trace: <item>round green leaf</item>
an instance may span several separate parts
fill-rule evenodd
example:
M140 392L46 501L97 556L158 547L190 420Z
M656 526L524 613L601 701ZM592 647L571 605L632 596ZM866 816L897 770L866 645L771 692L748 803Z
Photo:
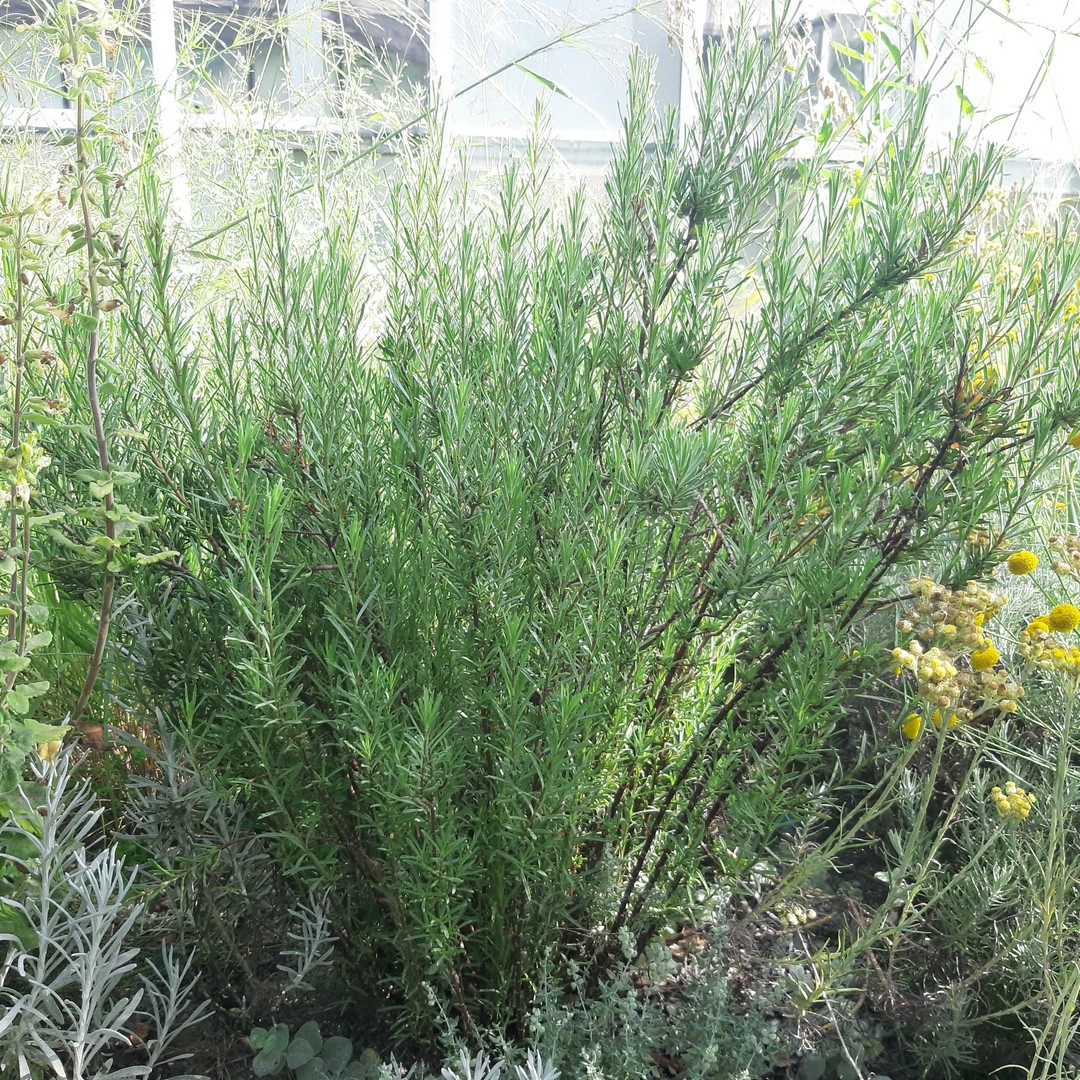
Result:
M353 1048L350 1040L341 1036L333 1036L324 1041L321 1054L322 1058L330 1072L335 1073L342 1071L352 1056Z
M315 1055L315 1050L306 1039L297 1037L293 1039L288 1048L286 1063L289 1068L295 1070L310 1061Z

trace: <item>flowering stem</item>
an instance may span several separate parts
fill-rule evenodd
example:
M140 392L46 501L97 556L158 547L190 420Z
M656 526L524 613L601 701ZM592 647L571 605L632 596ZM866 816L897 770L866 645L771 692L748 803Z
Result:
M1051 923L1060 915L1060 905L1063 899L1059 894L1059 889L1066 881L1066 868L1061 857L1061 839L1064 827L1063 815L1066 797L1065 783L1070 761L1070 737L1077 690L1077 678L1063 679L1065 691L1065 706L1056 750L1053 791L1050 803L1050 819L1045 857L1043 861L1042 929L1041 942L1045 959L1044 968L1047 979L1047 993L1053 993L1051 978L1058 967L1051 962L1050 951L1053 944L1060 944L1062 937L1052 929Z
M87 259L87 294L94 323L90 330L85 370L85 376L95 441L101 472L110 473L110 460L98 393L97 368L100 334L97 321L100 317L101 303L95 230L89 192L88 145L85 114L87 87L85 83L77 87L75 136L76 158L75 171ZM104 575L96 639L80 695L71 713L71 721L76 723L85 709L99 674L109 633L115 578L112 565L117 528L113 520L114 500L111 491L107 487L104 499L104 532L110 543L106 548L104 559ZM75 25L69 19L68 26L73 55L78 55L79 43Z
M939 731L933 759L915 818L907 832L907 838L902 850L899 864L890 876L889 890L885 899L878 907L868 925L848 952L847 959L849 963L873 947L884 927L885 921L903 891L908 891L902 912L897 921L897 926L902 925L917 892L914 886L908 889L905 882L914 861L916 844L923 834L923 828L940 771L949 725L943 724ZM928 853L918 876L921 881L926 869L944 838L948 822L945 828L940 829L932 850ZM949 816L955 814L955 804Z
M22 384L22 371L26 346L25 335L26 302L22 263L23 224L20 219L18 226L19 231L15 251L15 313L16 347L13 359L14 369L14 384L11 435L11 447L13 452L17 452L21 438ZM10 490L9 549L14 549L18 541L17 489L13 478ZM15 640L17 633L17 613L13 612L8 619L7 639ZM18 578L19 570L15 569L11 573L10 592L13 597L19 586ZM8 672L5 678L5 685L9 690L14 680L14 672ZM26 553L24 549L22 565L25 570Z

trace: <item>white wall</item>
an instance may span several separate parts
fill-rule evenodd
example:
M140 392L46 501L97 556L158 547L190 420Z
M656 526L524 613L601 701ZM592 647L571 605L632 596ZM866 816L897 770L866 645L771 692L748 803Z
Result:
M1021 156L1049 162L1080 161L1080 36L1080 2L1076 0L1012 0L1006 17L1002 0L994 0L982 9L964 43L969 52L962 72L968 95L978 108L977 123L992 139L1008 141ZM992 83L977 70L973 57L979 56L994 79Z
M506 138L526 138L533 128L536 104L543 105L553 135L562 140L610 142L619 139L625 102L628 59L633 45L650 54L656 64L656 101L661 108L679 106L682 69L678 51L679 31L665 23L666 5L621 0L432 0L430 49L433 73L441 83L439 91L444 100L504 65L512 64L505 72L453 100L449 107L452 132Z

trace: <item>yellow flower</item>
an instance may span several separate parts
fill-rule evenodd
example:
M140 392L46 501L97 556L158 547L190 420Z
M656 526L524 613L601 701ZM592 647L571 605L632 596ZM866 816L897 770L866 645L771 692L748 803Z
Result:
M923 720L920 714L916 713L910 713L901 729L904 735L911 740L915 740L918 736L922 728Z
M935 727L940 730L942 722L942 716L940 710L935 710L932 716L932 720ZM950 728L957 725L960 721L958 715L954 713L949 717L948 726Z
M1010 573L1018 576L1027 574L1034 570L1038 564L1038 557L1030 551L1023 550L1011 554L1007 561L1007 566Z
M971 656L971 665L974 670L979 671L985 671L994 667L997 663L999 659L999 654L995 647L991 644L987 644L984 648L974 651Z
M1080 431L1077 431L1068 438L1067 445L1073 448L1080 449Z
M1048 616L1043 615L1037 617L1029 623L1025 630L1026 633L1031 634L1038 632L1049 633L1051 628Z
M1022 820L1027 818L1036 800L1034 796L1028 795L1024 789L1011 781L1006 784L1004 789L995 786L991 792L991 798L1000 817L1005 820Z
M1080 623L1080 609L1071 604L1066 603L1055 606L1046 617L1051 629L1060 632L1068 632L1074 630Z

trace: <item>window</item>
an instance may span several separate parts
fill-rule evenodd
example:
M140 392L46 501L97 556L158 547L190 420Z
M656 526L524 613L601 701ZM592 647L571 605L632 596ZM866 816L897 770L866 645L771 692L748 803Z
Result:
M240 106L260 106L272 111L286 111L289 105L285 33L282 28L284 14L275 3L268 5L246 0L234 4L175 0L174 11L177 52L177 97L183 105L202 114Z
M630 10L628 0L139 0L134 31L116 60L133 102L146 87L169 88L183 117L201 126L233 122L239 113L257 116L264 125L295 131L320 120L331 129L336 121L377 129L405 121L424 107L432 81L438 84L456 135L516 140L530 133L537 103L542 104L552 133L560 142L602 146L619 138L628 56L637 46L655 58L658 106L679 108L690 93L677 48L684 36L674 22L693 13L706 41L722 38L725 11L740 6L733 0L669 0L650 15ZM0 0L0 108L0 123L25 124L31 115L44 123L66 124L63 78L37 36L16 29L36 17L32 0ZM804 118L808 124L827 109L843 109L868 78L861 17L850 0L838 0L828 7L804 4L801 31L812 90ZM767 26L768 0L756 0Z
M801 72L810 91L800 118L803 127L810 130L827 113L831 113L834 121L850 114L869 77L866 44L863 33L867 28L866 16L849 0L838 0L827 7L811 3L802 3L794 33L803 53L793 61L801 66ZM710 0L705 20L705 44L722 41L730 18L721 0ZM769 8L758 1L760 35L764 47L769 46Z
M500 0L498 18L493 20L491 0L442 0L440 22L432 16L432 68L444 99L449 99L451 131L459 135L498 139L525 139L533 129L536 106L542 104L550 131L565 152L574 145L602 150L620 137L630 53L638 47L655 59L654 85L659 108L679 107L682 90L682 67L679 55L680 34L655 13L632 12L626 0Z
M71 103L66 94L65 77L54 56L55 43L27 30L42 14L29 0L0 0L0 126L47 129L70 127L73 121L70 111ZM112 67L118 77L114 101L117 114L135 122L150 115L150 91L153 86L147 19L143 17L136 20L127 36L119 41Z
M0 103L18 110L37 109L61 109L67 106L61 73L50 61L41 41L19 28L35 20L35 14L30 4L22 0L0 5Z
M413 104L426 99L428 71L427 0L139 0L130 36L124 38L114 63L127 98L135 102L143 89L168 86L182 112L195 123L229 122L229 114L242 109L261 114L270 126L294 127L296 119L343 116L361 121L363 109L356 106L354 88L367 87L367 105L398 86ZM39 18L31 0L0 0L0 126L70 127L62 73L41 36L20 29Z
M427 3L387 0L379 4L367 0L329 0L322 27L326 56L331 68L330 88L337 95L338 111L351 118L370 101L378 110L396 104L415 109L427 101L430 69Z

